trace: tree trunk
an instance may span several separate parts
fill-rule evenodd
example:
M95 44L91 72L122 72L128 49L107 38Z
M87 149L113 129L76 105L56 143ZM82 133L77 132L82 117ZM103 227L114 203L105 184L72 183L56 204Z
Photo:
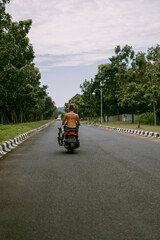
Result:
M132 124L134 124L134 115L132 111Z
M157 123L156 118L156 109L155 102L153 102L153 106L154 116L154 125L156 126Z
M24 113L23 111L23 121L26 122L27 122L26 115L25 111Z
M15 119L15 123L18 123L18 120L17 115L15 109L14 111Z
M8 117L6 116L8 115L2 112L3 116L3 119L5 124L9 124L10 123Z
M120 121L119 110L118 104L117 106L117 121Z
M17 116L15 110L11 110L11 117L12 121L14 124L17 123Z
M21 111L20 114L20 123L24 122L23 121L23 111Z
M14 113L12 109L11 111L11 118L13 124L14 122Z
M4 122L3 119L4 121L3 116L3 114L1 110L0 114L1 118L1 124L5 123Z

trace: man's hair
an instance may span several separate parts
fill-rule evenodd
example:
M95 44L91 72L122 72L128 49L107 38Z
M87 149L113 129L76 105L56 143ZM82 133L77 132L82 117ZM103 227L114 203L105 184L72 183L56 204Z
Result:
M74 105L70 105L69 108L69 110L73 111L74 109Z

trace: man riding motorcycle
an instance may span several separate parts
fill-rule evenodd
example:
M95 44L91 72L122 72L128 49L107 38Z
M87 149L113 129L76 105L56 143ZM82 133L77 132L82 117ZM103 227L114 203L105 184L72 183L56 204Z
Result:
M64 118L62 122L62 125L64 125L67 120L67 127L64 127L64 137L66 138L67 132L65 130L68 129L77 129L77 133L78 132L78 128L80 124L79 118L78 114L76 114L72 111L74 111L74 107L75 106L71 105L69 107L70 112L65 114Z
M58 142L60 146L64 146L68 151L72 152L80 146L80 142L78 138L78 128L80 124L79 118L78 114L76 114L72 111L74 111L74 107L75 106L71 105L69 107L70 112L65 114L64 118L62 122L62 125L64 125L64 134L61 127L59 128L58 137ZM67 121L67 125L66 123Z

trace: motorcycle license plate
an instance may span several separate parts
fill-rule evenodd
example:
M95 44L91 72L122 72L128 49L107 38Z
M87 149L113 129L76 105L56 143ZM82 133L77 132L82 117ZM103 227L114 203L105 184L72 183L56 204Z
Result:
M76 139L74 137L73 139L69 138L67 140L68 143L76 143Z

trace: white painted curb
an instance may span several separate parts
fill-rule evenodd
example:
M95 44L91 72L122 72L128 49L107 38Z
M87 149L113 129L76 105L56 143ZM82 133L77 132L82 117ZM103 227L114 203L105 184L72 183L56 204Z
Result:
M0 146L0 157L1 157L7 153L8 152L4 152L1 144Z
M17 147L17 146L30 137L34 135L45 128L46 128L54 122L54 120L50 122L43 125L44 126L39 127L36 129L31 130L25 133L21 134L16 137L12 139L10 139L7 141L2 142L2 144L0 144L0 158L2 157L9 152Z
M141 130L130 129L120 128L113 127L100 125L94 124L89 124L89 126L93 126L102 128L106 128L110 129L115 130L126 132L136 135L145 136L147 137L158 138L160 139L160 133L154 132L145 131Z

